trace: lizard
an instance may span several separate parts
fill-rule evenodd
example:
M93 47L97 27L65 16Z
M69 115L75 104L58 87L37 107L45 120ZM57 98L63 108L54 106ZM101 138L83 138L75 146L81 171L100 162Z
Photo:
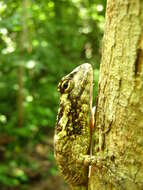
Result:
M85 63L75 68L75 69L70 73L62 78L58 85L58 90L60 94L60 102L56 124L54 139L54 153L57 164L60 171L63 175L66 182L70 185L72 190L87 190L89 166L92 162L96 162L94 156L91 156L92 152L91 151L91 139L92 133L91 135L92 128L94 124L93 121L92 102L93 80L93 69L91 65L87 63Z

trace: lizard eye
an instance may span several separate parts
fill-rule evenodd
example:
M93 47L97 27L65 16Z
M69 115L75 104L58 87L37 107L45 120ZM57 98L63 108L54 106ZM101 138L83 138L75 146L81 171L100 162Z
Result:
M67 89L69 85L69 81L65 81L62 83L62 87L65 91Z
M58 88L61 93L65 92L69 92L72 88L73 84L72 86L72 81L70 80L67 80L63 81L63 82L59 84Z

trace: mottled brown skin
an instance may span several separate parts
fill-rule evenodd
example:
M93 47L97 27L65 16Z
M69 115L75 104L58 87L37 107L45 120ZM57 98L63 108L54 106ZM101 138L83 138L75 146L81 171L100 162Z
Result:
M90 141L91 140L90 133L90 122L92 103L92 90L93 74L93 70L90 64L86 63L81 65L75 69L69 74L67 76L63 77L58 86L58 89L60 93L60 103L57 120L55 133L54 140L55 158L58 165L60 171L69 185L74 189L80 189L84 188L87 184L88 176L88 165L83 164L84 158L89 155Z

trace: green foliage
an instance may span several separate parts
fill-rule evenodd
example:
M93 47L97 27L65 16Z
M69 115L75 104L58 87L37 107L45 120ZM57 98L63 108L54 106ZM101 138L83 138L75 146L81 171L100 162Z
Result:
M60 78L69 72L78 65L85 62L91 63L95 69L95 94L97 94L97 86L101 47L101 40L104 28L105 0L41 0L31 0L17 1L8 0L4 1L0 1L0 65L0 151L1 156L0 161L0 187L6 187L17 186L23 188L23 185L30 183L31 177L31 172L38 172L34 175L44 176L44 172L41 168L41 159L45 154L45 159L51 164L47 170L47 175L57 175L57 171L55 166L53 154L49 149L45 150L44 146L50 147L49 142L52 138L58 105L58 100L57 85ZM23 118L22 127L18 127L18 120L20 109L23 109ZM18 108L18 98L20 92L23 96L21 107ZM19 77L23 82L22 88L19 87ZM23 68L23 74L20 75L19 68ZM41 149L37 148L41 142ZM30 172L27 172L27 168L30 168Z

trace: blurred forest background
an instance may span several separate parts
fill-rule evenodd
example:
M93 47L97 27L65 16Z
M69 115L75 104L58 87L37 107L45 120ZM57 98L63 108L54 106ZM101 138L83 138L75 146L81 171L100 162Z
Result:
M57 91L57 85L59 80L66 74L81 63L88 62L92 64L94 68L95 90L94 94L97 94L97 85L99 69L99 65L101 54L101 46L104 28L104 22L105 8L106 4L105 0L21 0L6 0L0 2L0 94L0 190L53 190L57 188L60 190L68 189L64 183L63 178L59 177L53 154L53 137L58 106L59 99Z

